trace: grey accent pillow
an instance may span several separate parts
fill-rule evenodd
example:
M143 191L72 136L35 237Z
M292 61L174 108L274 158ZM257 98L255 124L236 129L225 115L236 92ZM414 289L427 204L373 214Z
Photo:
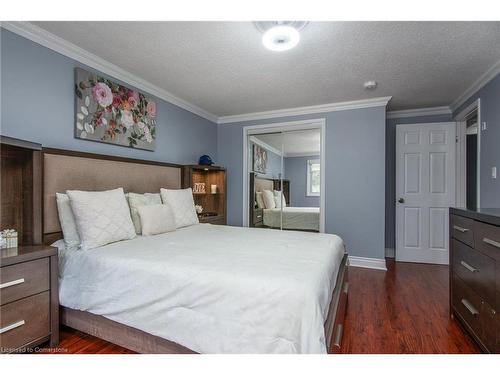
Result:
M67 194L61 193L56 193L56 201L58 212L59 219L61 228L63 233L66 248L78 248L80 245L80 238L78 233L76 224L73 212L71 206L69 198Z
M162 204L160 193L149 193L139 194L130 192L126 194L126 195L130 209L131 218L134 225L135 230L136 234L142 234L141 220L138 213L138 207L148 205Z
M146 236L151 235L159 234L176 230L176 224L174 215L171 207L167 204L160 204L146 205L140 206L136 209L140 218L142 230L142 235Z
M199 223L198 217L195 208L192 190L191 188L185 189L174 189L176 190L162 188L160 191L163 204L168 204L173 211L177 228L193 225Z

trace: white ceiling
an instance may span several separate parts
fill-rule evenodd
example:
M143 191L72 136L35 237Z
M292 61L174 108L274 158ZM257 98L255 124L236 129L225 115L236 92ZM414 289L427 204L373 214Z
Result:
M389 105L390 110L397 110L448 105L456 99L487 70L500 60L500 22L310 22L302 32L299 46L287 52L274 52L266 50L261 43L261 34L251 22L33 22L38 26L85 49L143 79L217 116L223 116L387 96L393 97ZM376 80L379 85L376 90L368 92L362 88L365 80Z
M284 156L288 157L299 156L303 156L320 155L320 129L310 129L312 130L298 131L290 131L282 133L260 134L254 136L268 145L278 150L282 150L282 144L283 146Z

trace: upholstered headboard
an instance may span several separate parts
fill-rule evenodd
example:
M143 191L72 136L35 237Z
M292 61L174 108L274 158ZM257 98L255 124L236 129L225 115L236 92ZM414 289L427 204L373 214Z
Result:
M256 177L254 181L255 187L255 192L261 192L264 190L271 190L271 192L274 188L274 180L261 178Z
M92 191L107 190L121 187L126 191L141 193L150 192L159 192L160 188L181 188L182 174L182 166L164 163L140 160L66 151L62 150L44 149L43 154L43 228L44 242L48 243L62 237L55 197L56 192L64 192L71 189Z

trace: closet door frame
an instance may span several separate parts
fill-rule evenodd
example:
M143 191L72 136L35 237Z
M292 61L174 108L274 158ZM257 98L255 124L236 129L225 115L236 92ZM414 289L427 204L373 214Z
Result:
M320 176L321 193L320 194L320 233L325 233L325 191L326 193L325 185L326 157L325 159L326 118L316 118L314 119L265 124L243 127L243 189L242 210L243 214L242 221L244 227L249 227L249 163L248 142L248 138L253 135L274 132L285 132L293 130L300 130L319 129L321 133L320 160L321 165Z

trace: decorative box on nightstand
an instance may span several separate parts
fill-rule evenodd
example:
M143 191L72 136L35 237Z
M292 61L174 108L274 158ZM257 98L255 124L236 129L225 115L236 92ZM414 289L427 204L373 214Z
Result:
M0 249L0 353L23 352L28 348L33 348L49 340L51 346L57 345L59 341L58 284L58 256L57 249L53 247L39 245L41 246L21 246L17 248Z

